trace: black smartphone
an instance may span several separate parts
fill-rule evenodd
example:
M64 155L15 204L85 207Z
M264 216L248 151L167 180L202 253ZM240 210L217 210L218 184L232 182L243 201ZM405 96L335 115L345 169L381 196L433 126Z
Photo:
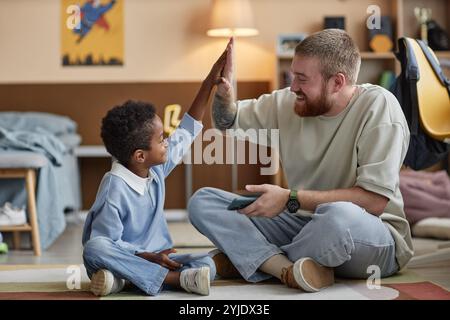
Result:
M246 207L255 201L259 198L259 195L255 196L240 196L235 198L230 204L227 209L230 210L238 210L242 209Z

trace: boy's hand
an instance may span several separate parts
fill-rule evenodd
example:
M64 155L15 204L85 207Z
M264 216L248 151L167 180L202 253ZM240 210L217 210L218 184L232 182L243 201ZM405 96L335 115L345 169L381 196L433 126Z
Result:
M151 262L156 263L172 271L173 271L183 266L181 264L171 259L167 256L171 253L175 253L177 251L176 250L172 248L173 249L167 249L162 251L158 253L145 252L137 254L136 255L146 260Z

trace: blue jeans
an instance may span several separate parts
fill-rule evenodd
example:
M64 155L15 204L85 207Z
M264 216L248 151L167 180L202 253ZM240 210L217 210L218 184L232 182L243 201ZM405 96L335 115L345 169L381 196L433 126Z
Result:
M86 242L83 252L83 258L89 279L98 269L106 269L113 273L116 277L127 280L149 295L157 295L163 288L163 282L169 270L155 263L150 262L133 254L117 245L114 241L106 237L96 237ZM212 281L215 277L216 271L214 261L206 254L170 254L169 258L184 265L176 271L180 271L191 268L197 268L205 266L210 268L210 277Z
M254 217L250 218L235 211L230 211L226 208L237 195L214 188L202 188L195 193L189 202L188 209L190 221L198 230L212 241L216 247L227 255L244 279L251 282L258 282L272 277L258 270L265 261L276 254L283 254L293 262L303 257L310 257L322 265L334 268L336 276L350 278L368 278L372 273L367 273L367 268L372 265L379 266L381 278L391 275L398 271L395 255L395 243L389 231L380 218L368 213L362 208L350 202L337 202L321 204L311 217L303 217L284 212L273 218Z

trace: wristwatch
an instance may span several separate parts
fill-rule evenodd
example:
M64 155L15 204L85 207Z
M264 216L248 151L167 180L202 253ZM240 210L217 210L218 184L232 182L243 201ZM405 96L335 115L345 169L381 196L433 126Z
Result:
M290 193L289 199L286 205L287 210L291 213L293 213L297 212L300 208L300 202L298 201L297 194L297 190L291 190Z

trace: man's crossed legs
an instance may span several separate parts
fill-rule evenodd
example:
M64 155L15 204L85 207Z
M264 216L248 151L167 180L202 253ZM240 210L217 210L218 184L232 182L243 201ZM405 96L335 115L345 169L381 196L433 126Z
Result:
M196 192L190 201L188 208L190 221L199 231L211 240L218 249L226 255L215 259L216 263L230 261L235 268L229 266L227 270L237 270L244 279L250 282L259 282L274 276L289 286L313 292L330 285L334 282L334 274L339 277L364 279L369 276L368 267L373 265L379 267L381 278L398 272L398 268L395 258L395 243L389 231L380 218L368 213L360 207L350 202L336 202L319 205L311 217L297 216L284 212L274 218L248 217L226 208L237 195L216 188L202 188ZM225 267L218 265L217 270L219 276Z

